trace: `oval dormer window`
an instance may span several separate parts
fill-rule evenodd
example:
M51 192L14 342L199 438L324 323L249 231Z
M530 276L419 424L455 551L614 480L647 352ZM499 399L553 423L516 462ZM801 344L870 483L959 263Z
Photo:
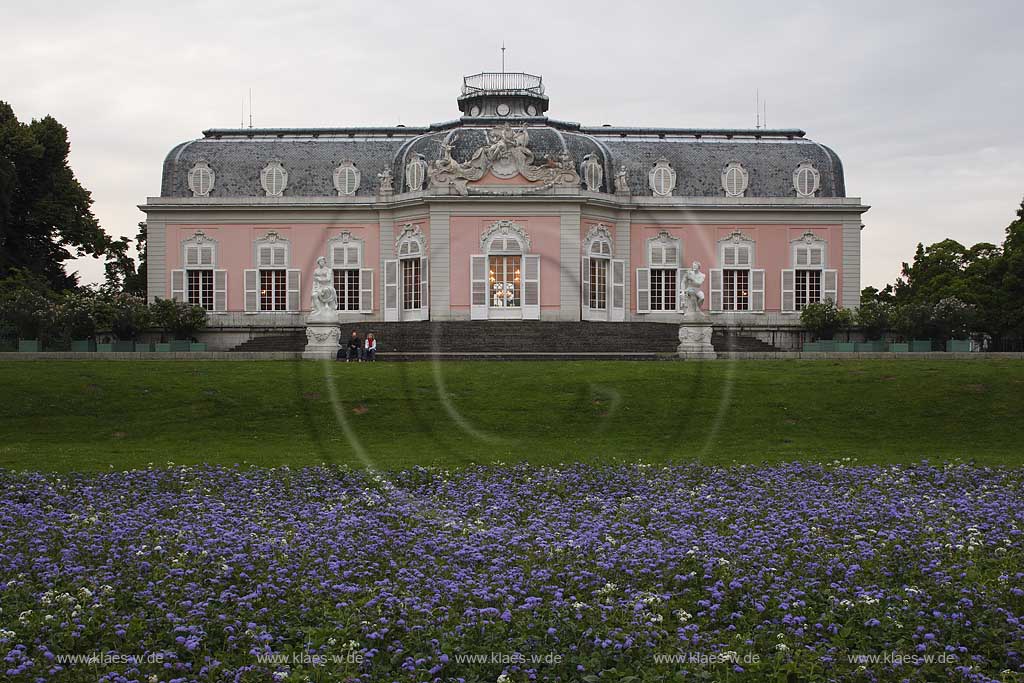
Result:
M797 196L806 198L813 197L819 188L820 180L820 175L816 168L809 162L803 162L796 169L793 176L794 186Z
M527 114L530 116L537 116L537 110L536 106L531 104L527 106Z
M511 110L509 105L506 103L499 103L497 106L496 111L499 116L508 116Z
M360 184L361 174L352 161L344 161L336 169L334 173L334 184L339 196L352 196L356 194Z
M480 115L481 111L479 106L475 105L471 108L470 112L470 116L475 117L481 116Z
M676 178L676 173L672 168L670 163L666 159L662 158L655 163L649 174L649 186L655 196L664 197L671 196L675 188Z
M280 161L271 161L261 172L261 184L267 196L276 197L282 197L287 185L288 175Z
M215 175L213 171L205 161L198 161L189 172L188 177L188 186L195 197L208 197L214 186Z
M722 173L722 180L723 188L727 197L743 197L747 188L749 178L746 169L739 163L733 162L728 164Z

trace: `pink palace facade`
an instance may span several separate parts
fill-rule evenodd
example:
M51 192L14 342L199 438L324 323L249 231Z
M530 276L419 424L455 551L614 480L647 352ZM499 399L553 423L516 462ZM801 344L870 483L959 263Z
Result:
M210 348L229 348L256 335L302 329L311 304L311 275L322 255L333 271L341 322L494 320L677 322L682 318L681 271L698 261L705 272L705 307L716 327L739 328L757 336L794 330L803 305L826 298L854 308L859 301L862 215L868 207L846 194L841 159L829 148L806 138L803 130L595 127L547 118L548 100L540 77L519 73L484 73L464 78L457 119L424 127L213 129L172 149L164 162L161 195L147 199L149 299L173 297L208 309Z

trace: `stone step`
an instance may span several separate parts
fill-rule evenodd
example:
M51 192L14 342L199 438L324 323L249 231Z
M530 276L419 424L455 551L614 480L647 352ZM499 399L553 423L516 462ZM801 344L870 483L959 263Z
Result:
M443 321L439 322L372 323L348 323L342 325L342 345L354 329L363 337L372 331L377 339L379 353L421 354L425 353L442 354L500 354L502 358L532 354L542 354L562 357L557 354L607 354L627 357L631 354L673 354L678 344L678 326L672 323L623 322L619 323L509 321ZM305 332L300 331L256 337L235 347L233 351L302 351L306 344ZM778 352L777 348L752 337L718 331L711 338L716 351L745 352Z

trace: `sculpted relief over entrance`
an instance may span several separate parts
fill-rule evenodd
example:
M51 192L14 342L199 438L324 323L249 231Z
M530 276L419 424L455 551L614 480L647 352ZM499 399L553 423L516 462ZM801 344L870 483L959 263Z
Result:
M521 175L529 181L542 183L542 187L561 186L579 186L580 178L569 155L564 151L556 158L547 160L541 164L535 164L534 154L527 146L529 138L526 126L514 129L507 123L490 131L485 131L486 144L480 147L464 162L457 161L452 155L455 138L441 142L442 158L431 163L428 172L431 188L452 186L461 195L469 194L468 183L479 180L488 172L499 178L510 178Z

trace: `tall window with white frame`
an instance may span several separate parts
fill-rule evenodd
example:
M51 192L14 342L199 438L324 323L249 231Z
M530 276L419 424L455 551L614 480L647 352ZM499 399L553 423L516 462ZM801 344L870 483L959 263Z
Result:
M351 313L371 313L373 297L373 269L364 268L364 240L354 237L352 233L346 230L328 240L327 255L333 274L333 282L337 298L337 309L342 312Z
M718 267L711 270L709 287L710 299L710 311L715 312L764 312L764 269L753 269L755 248L754 241L739 231L735 231L718 243Z
M298 312L300 308L300 284L301 270L290 268L290 243L275 231L271 231L254 245L255 268L245 270L245 311L250 312Z
M677 302L678 272L680 261L679 240L670 238L665 234L649 243L649 259L651 280L650 297L650 311L677 311Z
M385 320L393 320L412 321L429 319L429 278L425 236L418 224L405 224L395 243L396 259L385 260Z
M171 271L171 293L173 299L186 302L209 311L225 311L227 306L226 295L227 271L216 269L217 253L217 243L200 230L182 243L182 257L183 269Z
M791 261L793 268L782 270L782 311L787 312L800 312L809 305L821 302L826 299L831 299L838 304L838 270L827 268L827 242L809 230L798 239L791 242Z
M522 226L510 220L504 219L491 224L481 236L481 254L470 255L470 317L475 320L498 319L512 319L535 320L540 319L540 255L529 253L531 241Z
M610 227L600 222L590 228L583 240L583 254L581 266L581 316L583 320L594 321L620 321L625 319L625 261L613 259L613 241Z

